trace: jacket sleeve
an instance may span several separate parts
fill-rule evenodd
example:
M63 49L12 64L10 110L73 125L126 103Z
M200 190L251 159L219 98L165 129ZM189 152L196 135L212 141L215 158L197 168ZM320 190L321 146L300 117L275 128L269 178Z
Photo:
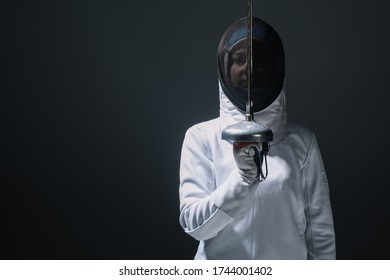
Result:
M308 252L308 259L335 259L336 255L335 244L335 236L332 213L329 194L329 188L325 170L317 142L316 138L313 133L306 160L303 166L303 173L304 183L303 181L305 199L306 227L305 235Z
M207 143L207 138L200 128L195 126L189 129L186 134L183 144L180 165L180 186L179 190L180 200L180 214L179 221L185 232L198 240L206 240L214 237L236 217L248 206L250 196L253 191L246 182L242 179L237 170L233 170L225 182L218 186L215 185L215 170L209 145Z

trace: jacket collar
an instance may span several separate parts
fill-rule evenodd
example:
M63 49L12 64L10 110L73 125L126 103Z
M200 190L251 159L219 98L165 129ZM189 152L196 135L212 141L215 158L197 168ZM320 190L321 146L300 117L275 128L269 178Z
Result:
M256 121L265 125L273 131L274 139L271 144L275 144L280 141L283 137L285 133L287 126L287 113L286 106L285 83L282 91L272 104L263 110L254 114L254 118ZM220 84L219 85L220 111L220 128L221 132L228 126L245 120L245 114L234 105L227 97L223 91Z

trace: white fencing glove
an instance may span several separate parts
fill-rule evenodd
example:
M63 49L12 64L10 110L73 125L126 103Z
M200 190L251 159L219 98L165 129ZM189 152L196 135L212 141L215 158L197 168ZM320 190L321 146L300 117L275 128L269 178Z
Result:
M261 144L256 142L249 142L235 141L233 145L233 153L239 172L245 182L250 183L250 184L254 182L261 172L262 161L261 150Z

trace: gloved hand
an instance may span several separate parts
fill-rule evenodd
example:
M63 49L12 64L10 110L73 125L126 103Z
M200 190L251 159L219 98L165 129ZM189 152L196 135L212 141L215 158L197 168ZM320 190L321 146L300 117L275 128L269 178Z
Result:
M239 172L242 177L247 183L251 183L259 177L260 169L262 165L262 157L260 156L261 146L259 143L253 142L249 142L235 141L233 145L233 153Z

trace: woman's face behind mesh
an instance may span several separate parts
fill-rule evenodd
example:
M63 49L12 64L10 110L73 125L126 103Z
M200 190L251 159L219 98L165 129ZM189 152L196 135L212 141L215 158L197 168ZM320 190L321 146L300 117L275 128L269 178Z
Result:
M261 89L265 88L271 84L274 71L274 64L272 52L269 47L263 43L259 41L253 41L253 84L252 86L254 90ZM247 51L246 44L241 44L233 50L229 56L230 64L230 81L232 87L239 88L246 91L248 83L248 78Z

